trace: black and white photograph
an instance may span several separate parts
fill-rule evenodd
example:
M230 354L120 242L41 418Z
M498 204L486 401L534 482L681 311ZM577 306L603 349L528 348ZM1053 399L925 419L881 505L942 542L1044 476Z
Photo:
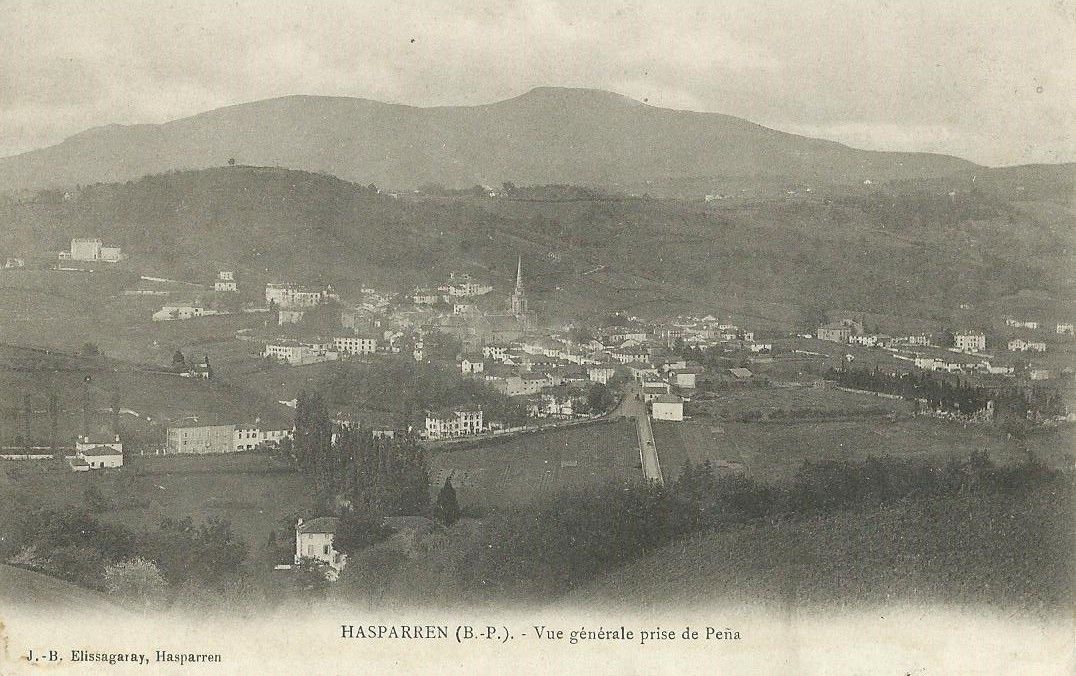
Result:
M1076 3L1072 0L597 0L3 0L0 4L0 674L879 674L896 676L1070 674L1076 669L1076 137Z

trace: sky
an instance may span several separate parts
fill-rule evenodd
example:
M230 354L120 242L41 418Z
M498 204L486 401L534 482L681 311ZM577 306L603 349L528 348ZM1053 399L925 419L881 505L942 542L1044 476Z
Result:
M731 114L780 130L835 140L866 149L949 153L989 165L1076 161L1076 0L871 0L658 2L525 0L489 2L290 0L226 1L4 0L0 21L0 157L53 144L88 128L106 124L160 123L226 105L291 94L351 96L422 106L482 104L515 96L537 86L593 87L621 93L656 106Z

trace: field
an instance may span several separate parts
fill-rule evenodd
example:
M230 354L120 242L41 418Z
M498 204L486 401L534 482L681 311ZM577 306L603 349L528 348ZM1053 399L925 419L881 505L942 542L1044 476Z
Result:
M736 415L742 411L778 408L815 408L848 413L864 407L878 407L907 412L907 404L902 401L831 389L786 390L747 387L722 393L712 402L703 402L707 407L732 414L729 419L700 417L680 423L657 421L652 425L666 481L676 480L686 458L695 464L709 459L714 464L739 463L748 475L765 480L787 480L805 460L861 459L871 455L944 459L966 456L977 450L986 450L999 461L1022 458L1024 446L995 429L961 425L930 419L869 415L843 420L748 422L736 422ZM1033 435L1027 439L1025 447L1053 467L1071 466L1072 430L1061 429Z
M632 421L617 420L597 424L516 437L477 448L436 453L429 460L432 490L437 490L450 475L464 511L480 512L518 506L549 499L566 490L579 491L598 483L638 481L641 477L635 427Z
M260 417L266 425L288 424L291 420L291 411L255 391L218 380L196 380L165 373L155 373L104 358L88 358L53 354L0 345L0 409L7 413L0 418L0 439L9 446L15 436L23 434L22 424L10 414L23 407L23 396L30 395L34 413L31 437L37 445L47 444L49 432L48 395L53 392L59 397L58 445L69 445L81 430L84 387L88 392L92 411L90 421L91 432L111 428L108 410L115 395L121 409L120 430L135 451L154 450L163 442L164 428L169 422L192 416L205 419L219 418L238 423Z
M213 516L228 520L234 532L249 544L251 560L267 563L264 545L271 530L280 533L284 518L310 506L308 489L301 475L271 467L263 455L243 453L222 456L134 457L124 468L86 473L74 473L59 466L27 461L1 463L5 472L0 473L0 514L11 514L16 507L25 508L39 504L54 508L64 505L84 505L83 495L89 485L97 485L111 507L99 514L99 518L138 530L155 529L163 517L179 518L192 517L196 523Z

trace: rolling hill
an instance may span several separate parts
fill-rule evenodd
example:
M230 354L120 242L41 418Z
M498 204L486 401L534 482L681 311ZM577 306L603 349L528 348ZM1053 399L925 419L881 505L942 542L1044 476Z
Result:
M832 142L780 132L728 115L658 108L606 91L543 87L511 99L486 105L421 108L354 98L314 96L292 96L230 106L162 124L112 125L87 130L53 146L0 159L0 190L65 186L132 179L171 170L220 166L230 158L244 164L278 166L331 174L355 182L410 188L432 183L458 188L512 182L523 184L565 183L619 187L654 194L674 194L685 185L735 179L807 181L838 184L942 176L976 167L971 162L944 155L863 151Z
M248 292L257 295L261 283L284 280L331 283L345 292L366 284L397 291L434 281L451 270L469 269L493 280L501 291L511 286L516 255L523 255L529 291L544 316L570 318L614 310L704 308L785 327L794 316L817 306L944 319L962 302L983 303L1028 289L1052 299L1072 299L1073 219L1067 203L1071 180L1055 169L1038 182L1027 172L1011 172L976 182L962 176L821 189L807 196L708 203L673 199L632 199L588 192L578 199L543 199L543 195L577 194L563 188L518 188L518 196L489 197L483 193L391 195L328 175L267 167L235 166L155 175L124 183L90 185L71 191L43 191L25 199L0 200L0 251L33 258L66 247L71 237L96 235L132 254L127 267L143 273L205 283L220 269L235 269Z

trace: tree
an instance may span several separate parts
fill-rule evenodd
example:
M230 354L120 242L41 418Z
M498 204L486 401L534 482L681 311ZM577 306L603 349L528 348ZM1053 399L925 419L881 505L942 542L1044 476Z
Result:
M228 159L228 165L231 166L235 166L236 164L236 160L234 157Z
M105 566L104 581L108 593L130 604L147 610L160 607L164 602L166 594L166 583L157 565L152 561L139 557Z
M181 372L186 369L186 358L180 350L176 350L172 358L172 368L174 371Z
M590 412L597 413L607 411L615 404L615 398L607 386L600 383L594 383L590 388L587 394L587 401Z
M347 514L341 518L333 538L333 548L342 553L351 556L389 536L390 532L384 525L382 516L373 513L367 512L361 514L353 513Z
M434 509L434 518L448 527L458 521L461 516L461 512L458 502L456 492L451 481L451 477L448 477L439 492Z

